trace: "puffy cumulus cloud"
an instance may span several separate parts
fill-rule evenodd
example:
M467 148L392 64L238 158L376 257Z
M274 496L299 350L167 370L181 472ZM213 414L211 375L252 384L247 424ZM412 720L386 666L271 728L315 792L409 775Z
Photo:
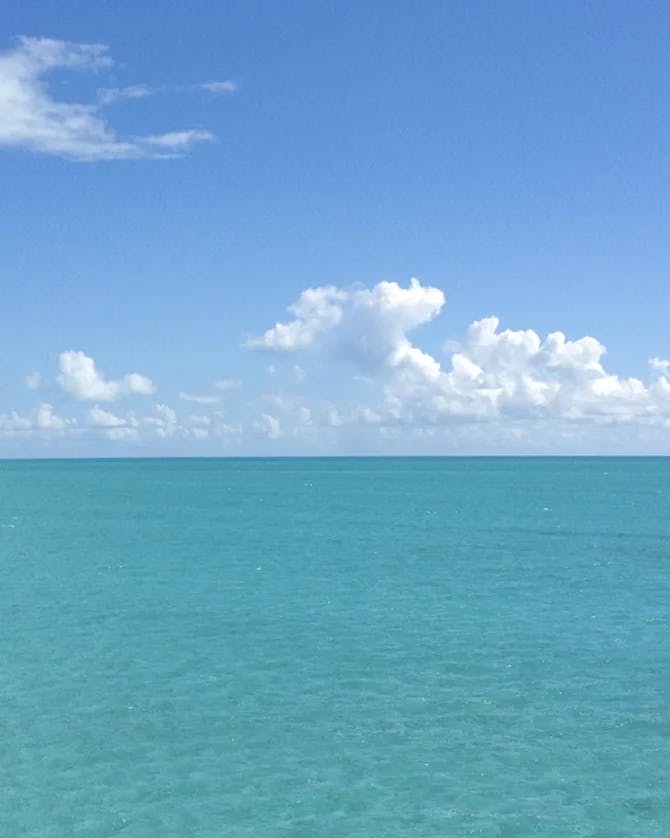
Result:
M419 427L458 421L489 421L500 419L664 423L670 423L670 363L656 357L650 360L654 380L646 384L639 378L622 378L606 370L602 361L607 349L592 335L570 340L560 331L541 338L534 330L501 329L497 317L487 317L471 324L462 340L448 342L449 362L445 365L410 341L409 332L435 318L442 310L446 297L440 289L424 286L414 279L406 289L393 282L380 283L370 289L344 289L331 286L307 289L289 309L294 319L278 324L245 343L249 348L280 352L319 352L322 360L354 362L359 370L356 378L382 390L377 403L351 408L333 405L328 414L331 428L353 423Z
M244 437L245 428L242 422L227 422L221 410L179 417L176 411L167 404L155 404L149 412L142 414L131 411L121 414L110 411L97 404L85 411L80 417L64 418L56 414L51 404L43 403L27 413L12 411L0 414L0 442L10 442L14 445L30 439L48 441L77 439L89 446L97 440L102 439L115 443L130 443L145 446L159 445L162 452L177 441L196 443L211 439L216 451L222 446L238 445Z
M98 71L113 64L107 46L96 44L80 44L45 38L20 37L13 49L0 54L0 145L18 147L80 161L150 158L167 158L182 155L195 144L213 139L211 132L200 129L172 130L167 133L121 139L102 116L101 106L123 98L143 98L151 94L152 90L142 85L104 89L97 104L70 103L57 100L48 91L45 80L49 73L58 69Z
M670 375L670 360L662 359L658 357L649 358L649 364L652 371L662 376L666 376Z
M112 440L135 440L149 442L153 439L166 440L174 438L183 439L204 440L211 435L226 435L221 431L220 412L212 414L191 414L181 421L175 410L165 404L155 404L150 414L138 415L131 410L124 416L119 416L96 405L87 413L87 426L100 432L106 438Z
M280 418L272 414L264 413L253 423L253 429L258 435L266 437L272 440L279 439L282 435L282 424Z
M101 430L105 437L111 440L129 440L138 439L140 423L132 412L125 417L120 417L110 412L103 409L96 405L88 412L87 417L89 425L93 428Z
M659 396L663 383L647 386L638 378L622 378L607 371L601 362L607 350L596 338L589 336L570 341L562 332L553 332L543 339L533 330L500 330L498 317L488 317L471 324L465 337L451 357L451 370L440 373L430 390L428 404L438 413L494 418L500 415L559 418L573 420L596 419L611 420L659 419L666 415L668 406Z
M248 348L288 351L303 349L313 344L317 337L331 330L341 321L343 314L342 304L347 298L347 293L332 286L308 289L302 293L297 302L289 307L289 311L296 317L288 323L277 323L274 327L269 329L260 337L250 337L245 344Z
M158 437L165 438L174 436L179 432L180 428L175 411L167 405L163 404L158 404L154 407L153 414L142 418L141 423L144 427L148 427L153 429Z
M412 344L407 337L408 332L436 317L445 303L445 295L439 288L423 286L417 279L412 279L409 286L404 288L394 282L381 282L371 289L343 289L332 286L308 289L302 293L296 303L288 308L295 318L287 323L279 322L259 337L252 337L245 344L249 348L291 352L318 346L334 356L357 361L362 367L375 368L383 367L396 368L414 364L435 368L436 362Z
M53 434L60 435L68 431L76 429L77 423L75 418L63 418L55 414L53 406L47 403L43 403L23 416L15 411L7 413L0 413L0 437L11 438L28 434L37 434L41 436Z
M117 380L109 380L96 368L94 359L79 351L64 351L59 356L59 367L60 373L57 380L60 388L76 399L98 401L113 401L121 397L131 395L150 395L156 391L152 381L148 377L135 373L130 373Z

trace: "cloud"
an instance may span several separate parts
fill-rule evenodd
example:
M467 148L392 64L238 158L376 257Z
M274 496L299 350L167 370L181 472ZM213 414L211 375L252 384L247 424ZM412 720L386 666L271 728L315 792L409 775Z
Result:
M606 348L592 335L570 341L562 332L554 332L542 339L534 330L500 330L498 317L487 317L471 323L463 340L447 342L448 362L446 366L411 342L409 333L437 317L446 302L444 292L413 279L406 289L393 282L382 282L370 289L323 287L307 289L289 309L294 319L276 324L260 336L247 339L246 347L279 353L318 353L324 362L355 364L357 378L369 379L372 391L379 390L379 400L356 410L332 409L330 425L352 421L420 426L466 421L521 420L670 423L670 364L656 357L649 362L656 379L647 385L639 378L622 378L606 370L602 363Z
M0 414L0 442L16 444L31 438L46 441L102 438L114 443L129 443L145 445L160 444L162 448L166 441L178 439L186 441L202 442L210 437L234 444L244 436L242 423L225 424L222 411L215 411L209 414L191 414L181 421L175 410L165 404L155 404L149 414L138 415L132 410L123 415L118 415L95 404L79 418L63 418L55 413L52 405L44 403L25 414L14 411Z
M165 133L121 139L107 123L100 112L100 104L108 104L118 98L139 98L152 92L143 85L121 88L103 88L100 103L94 105L59 101L50 96L44 78L55 69L79 69L98 71L112 65L107 46L97 44L79 44L45 38L19 37L13 49L0 54L0 146L15 147L81 161L87 161L169 157L182 154L194 144L213 139L211 132L197 129L173 130Z
M54 412L53 406L47 403L43 403L26 415L21 415L15 411L8 413L0 413L0 437L11 438L28 434L50 435L55 434L60 435L65 431L74 429L77 423L75 419L58 417Z
M143 412L110 410L107 403L133 394L150 395L156 390L151 379L135 372L109 379L84 352L61 352L57 382L63 391L81 401L73 418L63 418L47 403L28 411L0 413L0 437L11 450L29 437L73 446L85 437L88 444L140 445L157 452L188 453L190 445L202 452L321 454L344 453L663 453L670 442L670 360L653 356L640 377L622 376L608 368L606 348L594 335L574 337L557 330L543 336L531 328L504 328L495 315L473 321L458 339L444 334L443 351L427 352L420 344L420 328L430 322L433 342L445 302L444 292L415 280L404 286L386 281L370 288L325 286L304 291L290 310L292 315L246 343L250 349L272 354L264 363L283 357L276 374L256 383L264 388L255 398L229 399L223 394L240 386L239 379L227 378L214 382L211 393L180 392L183 413L162 402ZM216 402L231 401L225 414Z
M670 374L670 360L662 359L658 357L654 357L649 360L649 364L652 371L659 374L659 375L666 376Z
M137 417L131 410L124 417L116 415L97 406L88 411L87 418L89 427L100 430L108 440L139 440L150 441L153 437L162 440L178 437L185 439L203 440L208 437L213 421L212 416L195 414L189 415L185 421L180 422L176 412L166 404L155 404L151 414Z
M164 438L174 436L179 430L179 425L175 411L167 405L163 404L157 404L154 408L153 415L141 418L141 425L152 428L159 437Z
M274 415L263 413L253 424L254 431L260 435L272 440L280 438L282 434L282 428L280 419Z
M190 394L186 392L179 392L179 398L184 401L206 405L219 403L220 399L217 395L204 395Z
M199 439L207 438L211 417L194 415L189 416L185 422L180 422L176 412L167 404L156 404L149 415L138 416L131 410L124 416L118 416L97 406L88 411L87 418L90 427L101 430L106 438L113 440L139 440L150 441L153 437L163 440L175 437Z
M32 372L25 377L25 383L26 387L30 390L35 390L39 389L42 385L42 375L38 372Z
M270 350L291 351L305 348L314 343L318 336L334 328L342 318L343 312L341 303L347 299L347 292L341 291L333 286L327 286L322 288L308 289L301 294L297 302L288 308L296 317L287 323L278 322L274 327L269 329L260 337L251 337L245 343L245 347Z
M205 91L216 94L224 94L236 92L238 88L237 84L231 80L223 80L221 81L212 81L200 83L193 85L194 89L204 90Z
M213 140L214 136L210 131L204 130L185 130L150 136L138 139L146 145L163 149L167 151L178 151L187 149L194 143L199 142Z
M60 354L58 384L66 392L77 399L101 401L113 401L124 396L133 395L151 395L156 389L148 377L135 373L126 374L119 380L107 380L102 372L97 370L93 359L80 351L65 351Z
M121 87L111 87L99 88L97 92L100 105L106 106L122 100L144 99L154 95L195 91L203 91L219 95L224 94L230 94L236 92L238 88L236 83L230 80L202 82L187 85L151 87L145 84L138 84Z
M287 323L280 322L260 336L248 339L245 345L249 348L290 352L321 345L331 355L356 361L363 366L398 366L408 357L420 352L409 343L405 333L437 317L445 302L445 295L440 289L421 285L417 279L412 279L408 288L403 288L394 282L382 282L370 289L343 289L330 286L306 289L289 309L295 318Z
M98 90L98 99L101 105L109 105L119 100L130 99L143 99L155 94L158 90L142 84L123 87L107 88L102 88Z
M241 380L235 379L220 379L214 382L214 387L222 391L227 391L240 388L242 384Z
M139 422L131 412L126 418L119 417L109 412L102 409L97 405L88 412L87 419L90 426L102 429L105 437L111 440L130 440L137 439L139 435Z

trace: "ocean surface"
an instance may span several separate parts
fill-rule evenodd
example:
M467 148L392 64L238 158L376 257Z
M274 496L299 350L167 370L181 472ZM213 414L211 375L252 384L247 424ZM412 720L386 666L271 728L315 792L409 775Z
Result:
M0 461L0 836L97 837L340 838L428 836L666 838L670 835L670 459L425 459Z

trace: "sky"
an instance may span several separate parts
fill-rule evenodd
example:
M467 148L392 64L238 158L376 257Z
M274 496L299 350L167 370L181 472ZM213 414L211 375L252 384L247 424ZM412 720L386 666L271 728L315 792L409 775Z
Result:
M0 457L573 454L670 454L670 6L661 2L478 2L264 2L85 0L4 0L0 28Z

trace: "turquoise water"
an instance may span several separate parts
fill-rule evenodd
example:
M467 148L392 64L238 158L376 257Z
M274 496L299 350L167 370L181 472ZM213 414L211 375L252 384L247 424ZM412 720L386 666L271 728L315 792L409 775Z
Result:
M0 637L0 836L231 836L511 836L667 837L670 833L670 633L670 459L307 459L303 460L178 460L1 462L0 467L0 587L3 627Z

